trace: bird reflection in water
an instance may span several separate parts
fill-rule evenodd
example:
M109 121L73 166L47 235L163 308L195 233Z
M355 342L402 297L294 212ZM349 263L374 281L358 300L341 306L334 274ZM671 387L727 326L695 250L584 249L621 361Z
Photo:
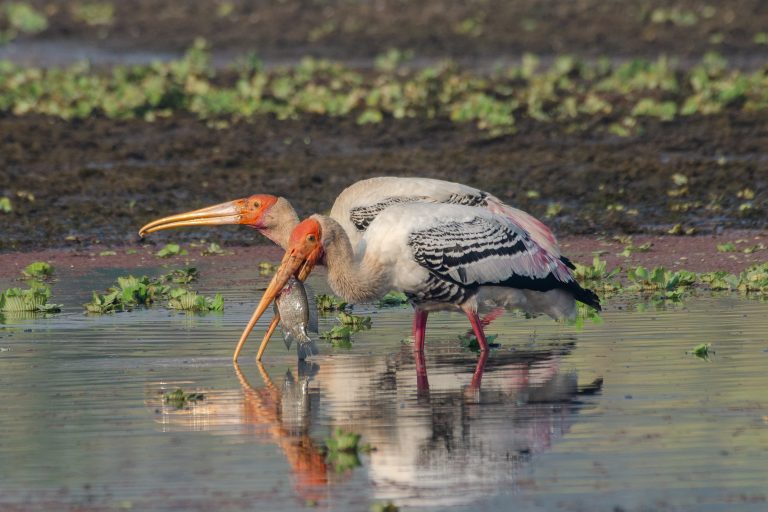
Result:
M232 391L206 395L208 419L205 430L227 432L235 421L258 439L278 445L289 464L297 494L304 500L323 501L342 491L345 474L339 475L325 460L322 441L336 426L361 434L364 441L377 449L363 459L363 467L353 471L366 471L375 500L395 500L404 507L425 504L449 506L468 502L486 495L492 489L508 491L518 485L520 470L530 465L533 456L547 451L568 432L581 406L576 373L560 370L563 345L551 350L496 351L490 358L463 352L430 357L430 376L426 376L426 362L405 345L389 356L355 357L323 357L314 362L300 362L296 373L287 371L281 382L275 383L261 363L257 364L261 385L235 364L235 373L243 389L237 394ZM594 382L586 392L599 392L601 381ZM184 421L177 412L170 421ZM240 395L239 409L231 400ZM416 366L417 380L412 378Z

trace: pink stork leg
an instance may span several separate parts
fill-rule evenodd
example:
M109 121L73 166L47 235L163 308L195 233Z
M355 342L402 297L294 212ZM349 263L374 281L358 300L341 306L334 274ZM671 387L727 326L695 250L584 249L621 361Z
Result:
M424 352L426 326L428 314L428 312L416 309L414 312L414 316L412 332L415 341L414 350L418 352Z
M428 312L416 309L414 313L413 327L414 345L417 379L417 389L420 391L428 390L429 388L427 372L424 355L425 335Z
M466 307L462 307L471 324L476 337L479 344L481 352L488 351L488 346L486 338L484 333L483 326L477 312L470 308Z

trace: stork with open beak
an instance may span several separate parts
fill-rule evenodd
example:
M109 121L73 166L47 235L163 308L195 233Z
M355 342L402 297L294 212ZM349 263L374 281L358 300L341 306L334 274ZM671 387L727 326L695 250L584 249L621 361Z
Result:
M417 202L440 204L467 205L507 219L516 225L541 251L571 267L570 261L560 255L560 250L553 234L543 223L529 214L506 204L496 197L486 192L457 183L425 178L378 177L359 181L345 189L337 198L331 210L330 217L336 220L348 237L351 247L356 251L367 229L380 214L394 206L400 207ZM285 250L288 246L290 235L299 222L298 214L285 198L264 194L257 194L249 197L159 219L151 222L142 227L139 232L141 237L154 232L177 227L240 224L254 228ZM267 343L279 320L277 315L273 318L256 358L260 360ZM251 322L242 333L233 357L235 362L252 327Z

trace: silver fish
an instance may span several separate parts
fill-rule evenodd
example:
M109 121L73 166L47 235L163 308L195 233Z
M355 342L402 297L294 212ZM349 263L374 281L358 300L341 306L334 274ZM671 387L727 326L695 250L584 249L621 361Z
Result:
M273 306L275 313L280 315L280 324L283 334L286 348L290 349L293 341L297 341L297 351L299 360L304 360L307 356L314 355L319 352L315 343L309 336L308 332L318 332L317 308L314 302L314 294L311 301L308 297L307 291L303 283L295 278L291 277L275 301Z

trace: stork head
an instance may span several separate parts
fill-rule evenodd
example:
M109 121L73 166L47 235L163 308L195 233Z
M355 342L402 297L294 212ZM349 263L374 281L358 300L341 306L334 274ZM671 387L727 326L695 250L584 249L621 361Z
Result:
M274 241L280 243L278 232L281 227L294 227L298 221L295 211L287 200L272 195L262 194L256 194L249 197L235 200L192 211L169 216L155 220L143 226L139 231L139 235L143 236L156 231L178 227L191 226L224 225L241 224L255 228Z
M247 336L250 331L272 302L282 290L291 276L295 276L298 280L303 281L307 278L324 253L322 242L322 227L319 221L313 218L309 218L298 224L291 233L287 248L280 265L263 295L246 328L243 337Z

